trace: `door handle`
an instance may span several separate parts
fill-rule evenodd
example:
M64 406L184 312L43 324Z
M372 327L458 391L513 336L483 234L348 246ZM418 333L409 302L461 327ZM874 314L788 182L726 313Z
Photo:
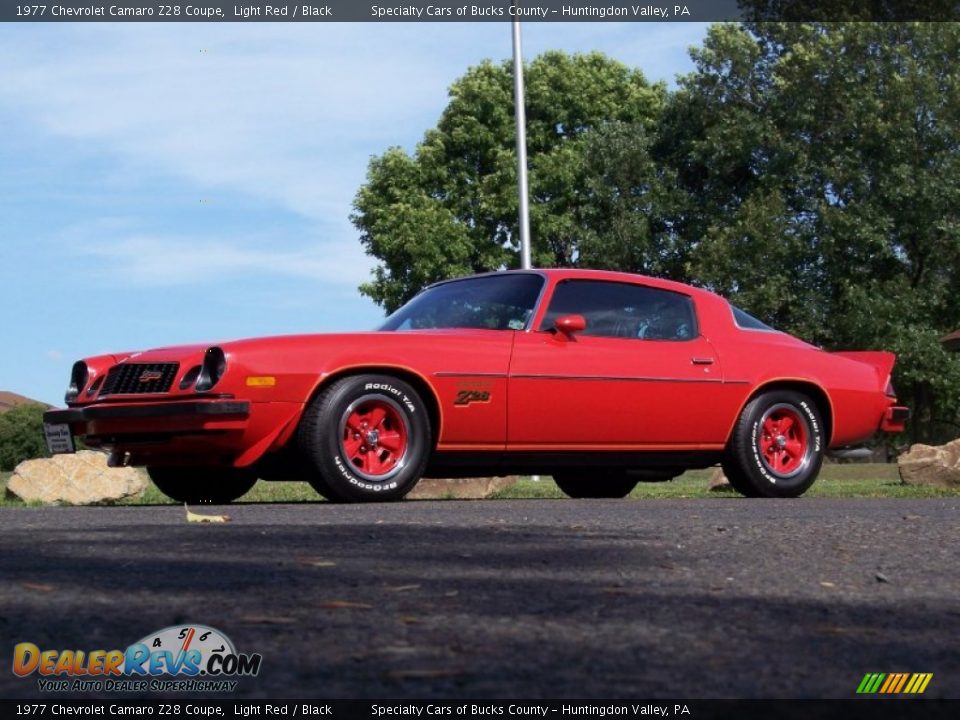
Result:
M710 357L692 357L691 360L692 364L697 365L711 365L714 363L714 359Z

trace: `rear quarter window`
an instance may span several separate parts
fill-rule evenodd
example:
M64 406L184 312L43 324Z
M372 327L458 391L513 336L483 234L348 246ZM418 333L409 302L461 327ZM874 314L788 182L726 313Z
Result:
M736 325L742 329L772 332L778 332L776 329L766 324L739 308L731 304L730 306L734 319Z

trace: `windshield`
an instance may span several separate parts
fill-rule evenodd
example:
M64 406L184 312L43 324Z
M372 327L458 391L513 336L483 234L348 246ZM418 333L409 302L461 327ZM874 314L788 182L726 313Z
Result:
M427 329L465 328L501 330L524 330L531 317L545 280L541 275L530 273L507 273L500 275L490 275L459 280L434 286L419 294L389 317L379 329L383 331L397 331Z

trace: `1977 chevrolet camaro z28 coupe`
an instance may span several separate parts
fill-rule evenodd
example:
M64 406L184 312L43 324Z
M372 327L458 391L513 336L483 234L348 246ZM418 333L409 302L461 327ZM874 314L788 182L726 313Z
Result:
M624 497L640 481L665 481L687 470L720 463L734 488L746 496L795 497L812 485L827 451L853 448L879 431L901 431L909 412L897 404L890 380L895 355L885 352L826 352L767 326L710 292L674 282L635 275L583 270L544 270L491 273L434 284L393 314L375 332L286 336L89 357L74 364L65 408L45 413L45 428L52 451L72 451L74 436L83 436L87 445L111 451L110 464L144 466L159 489L180 502L228 502L246 493L257 479L306 479L324 497L336 501L399 500L424 476L445 477L537 473L550 476L572 497Z

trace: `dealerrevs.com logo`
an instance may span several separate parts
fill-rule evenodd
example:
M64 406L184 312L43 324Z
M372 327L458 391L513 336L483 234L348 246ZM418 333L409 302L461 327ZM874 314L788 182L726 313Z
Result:
M30 642L19 643L14 647L13 672L19 677L26 678L37 674L38 690L45 692L104 692L183 691L232 692L239 682L232 678L257 676L263 657L259 654L245 654L237 652L232 641L223 633L211 627L202 625L169 626L147 636L123 650L45 650Z

